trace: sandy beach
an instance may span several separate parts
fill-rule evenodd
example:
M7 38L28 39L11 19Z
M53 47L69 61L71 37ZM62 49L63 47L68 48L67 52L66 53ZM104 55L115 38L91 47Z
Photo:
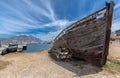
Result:
M120 42L112 42L114 43L110 44L109 52L109 56L112 57L116 58L120 58Z
M120 72L114 73L108 72L106 69L97 67L91 65L86 62L81 61L77 60L73 60L64 62L58 62L54 60L49 56L48 51L49 50L45 50L45 51L33 53L13 53L7 54L3 56L0 56L0 78L120 78ZM115 43L115 42L110 45L109 56L110 58L114 58L120 61L120 43Z

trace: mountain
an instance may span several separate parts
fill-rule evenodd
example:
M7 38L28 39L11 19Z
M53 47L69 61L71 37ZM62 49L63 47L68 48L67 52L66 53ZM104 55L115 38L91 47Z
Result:
M38 43L42 43L42 39L41 41L40 39L30 35L29 36L27 35L18 35L20 36L15 36L8 38L0 38L0 42L3 44L16 43L22 44L21 43L27 44Z

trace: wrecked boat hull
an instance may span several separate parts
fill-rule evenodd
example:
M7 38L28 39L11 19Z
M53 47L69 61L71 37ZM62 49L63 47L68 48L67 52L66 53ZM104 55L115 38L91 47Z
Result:
M105 65L107 59L109 44L111 28L112 21L113 9L114 3L112 0L110 3L106 3L106 7L86 17L81 20L80 20L69 26L60 33L55 39L52 47L49 53L52 55L53 55L58 59L68 59L72 57L75 57L83 59L97 66L101 66Z

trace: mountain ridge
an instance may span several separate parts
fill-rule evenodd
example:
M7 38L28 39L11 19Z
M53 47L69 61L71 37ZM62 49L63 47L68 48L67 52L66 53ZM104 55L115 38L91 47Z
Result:
M0 40L1 44L5 44L14 43L23 44L27 44L38 43L42 43L43 41L42 40L31 35L20 35L18 36L13 36L9 38L0 38Z

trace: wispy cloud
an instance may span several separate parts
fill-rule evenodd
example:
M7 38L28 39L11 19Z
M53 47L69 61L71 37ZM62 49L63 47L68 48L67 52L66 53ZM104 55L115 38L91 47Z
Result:
M120 29L120 25L119 27L120 23L120 1L119 0L115 0L114 12L113 17L113 18L112 31L114 31Z
M57 26L61 28L64 28L71 24L72 23L76 21L71 21L64 19L62 20L57 20L44 25L45 26Z
M56 1L50 0L12 0L14 1L6 0L1 0L0 5L0 25L1 29L0 33L0 37L6 37L15 35L26 34L31 34L42 39L43 40L49 40L53 39L66 27L77 20L81 19L82 18L87 15L88 15L105 6L105 1L111 1L109 0L104 0L100 1L92 0L94 1L82 0L77 0L73 1L67 0L54 0ZM120 1L117 0L115 0L115 2L117 1L117 3L115 7L115 13L113 19L114 20L113 25L113 30L119 29L120 15L118 14L120 11ZM40 30L42 30L42 29L46 30L45 32ZM49 28L53 28L54 29L49 29Z
M56 17L54 13L51 5L50 0L46 1L38 1L43 5L39 5L39 6L32 2L30 1L32 0L23 0L19 1L15 1L12 3L8 1L9 2L5 1L7 2L4 1L0 3L0 6L3 6L0 8L3 8L3 10L6 9L5 11L5 15L2 11L0 14L0 21L2 21L0 25L5 27L4 28L3 30L5 31L0 32L0 34L9 34L11 31L11 33L20 32L27 31L29 29L40 28L44 26L42 26L44 21L45 21L44 17L52 21L55 21ZM37 19L36 19L34 15L39 16L37 17L42 17ZM30 12L34 14L33 15L31 14L30 16ZM20 5L18 6L17 6L18 3ZM16 4L16 6L14 6L15 4ZM9 11L6 11L7 10ZM3 15L5 16L2 16Z
M44 6L41 6L41 7L31 2L31 0L24 0L25 3L29 6L30 6L31 10L32 8L33 10L34 11L40 15L42 15L53 21L55 20L55 15L52 8L50 1L50 0L45 1L41 0L39 2Z
M41 33L35 34L33 35L43 40L53 40L61 31L72 23L76 21L63 20L58 20L44 25L45 26L49 26L47 27L52 26L56 27L55 26L57 27L57 31L52 31L48 33Z
M1 16L0 21L1 21L0 25L3 26L2 31L0 31L0 34L3 35L9 34L13 35L17 35L17 33L22 32L20 33L24 32L29 33L29 30L39 29L47 27L55 27L55 26L57 27L57 31L53 31L46 33L42 33L41 35L38 31L40 37L44 38L48 36L49 37L51 36L52 38L53 33L57 35L57 33L61 31L61 30L67 26L72 22L74 21L70 21L66 19L58 19L55 13L52 5L51 4L51 0L47 0L47 1L40 0L36 2L34 2L31 0L22 0L20 1L14 1L13 3L9 1L4 1L0 3L0 5L3 9L4 11L5 9L5 13L1 12L0 13L0 18ZM34 34L34 30L33 33L33 34L38 36L38 34ZM46 34L46 36L43 35ZM39 3L41 4L36 4ZM47 22L46 20L47 18ZM20 6L17 6L18 5Z

